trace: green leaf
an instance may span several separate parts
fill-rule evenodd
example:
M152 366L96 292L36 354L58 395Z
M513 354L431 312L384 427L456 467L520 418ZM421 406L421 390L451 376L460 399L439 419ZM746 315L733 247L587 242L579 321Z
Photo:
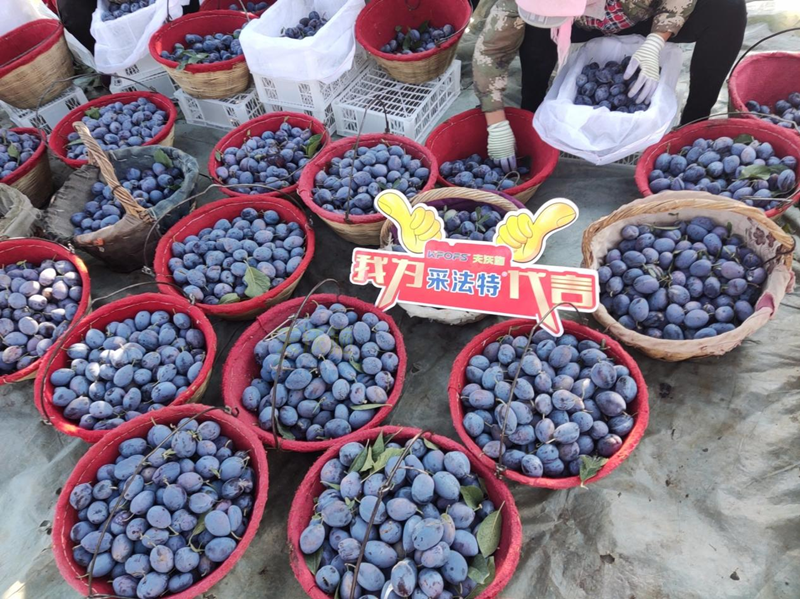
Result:
M80 145L83 145L83 141L79 138L66 143L67 148L68 147Z
M87 110L86 110L84 114L88 117L95 120L100 118L101 116L99 109L97 107L93 107Z
M402 47L403 50L407 50L411 49L412 43L413 43L411 38L407 33L406 35L403 42Z
M496 574L495 560L492 556L487 562L488 576L485 581L473 589L466 599L475 599L481 595L490 584L494 581ZM483 556L476 556L473 561L478 558Z
M581 456L581 461L579 474L581 481L581 487L584 487L585 482L596 475L607 462L608 458L596 457L592 457L585 455Z
M373 457L373 448L368 448L367 455L365 462L361 469L359 469L359 473L369 471L374 467L375 463Z
M304 556L306 564L313 575L315 575L319 567L321 561L322 553L322 546L313 554Z
M385 404L369 403L367 404L355 405L350 408L354 411L359 411L375 409L379 409L385 407Z
M284 439L291 440L295 440L296 438L291 432L285 429L276 417L275 422L277 426L278 432Z
M322 134L316 134L309 139L305 150L307 158L312 158L317 152L319 148L322 138Z
M461 486L460 488L461 494L465 502L471 509L475 510L479 508L481 503L484 499L484 495L480 488L473 486Z
M215 158L219 163L220 161L221 163L223 154L222 153L220 150L216 150L215 153Z
M734 139L734 143L750 144L755 140L753 136L749 134L742 134L740 135Z
M19 158L20 154L20 152L16 145L14 143L10 143L7 147L7 152L11 158Z
M500 540L502 525L502 505L498 509L487 516L479 526L477 531L476 536L481 554L485 557L491 556L497 549Z
M322 484L328 487L329 488L336 490L340 490L340 486L339 484L331 483L326 481L322 481Z
M401 32L402 31L402 27L401 25L397 25L395 28L396 33L397 32Z
M359 373L363 373L363 370L360 365L351 358L348 363Z
M369 451L369 442L366 447L362 451L353 461L347 473L356 472L360 472L366 462Z
M440 449L437 445L428 439L424 437L422 437L422 439L424 446L431 450L432 450L436 451Z
M482 585L490 576L488 560L482 555L478 554L473 558L468 570L468 577L475 582Z
M425 33L429 30L430 26L430 21L426 20L418 27L418 30L421 34Z
M271 285L270 278L256 268L249 265L244 276L244 281L247 286L245 290L245 295L250 298L255 298L268 292Z
M765 165L751 165L743 168L740 179L759 179L768 180L771 174L770 168Z
M373 459L378 459L385 449L385 443L382 431L377 438L374 444L372 453Z
M241 301L241 299L238 294L234 293L230 293L224 295L220 298L218 303L221 305L228 304L237 303Z
M201 534L206 528L204 523L206 514L204 512L198 519L198 521L191 534L190 539L195 536Z
M159 148L154 153L154 158L157 163L159 163L168 168L173 168L173 162L170 158L165 151Z
M385 469L390 458L394 457L398 457L403 454L403 449L397 448L388 448L382 453L375 464L373 468L373 473L381 471Z

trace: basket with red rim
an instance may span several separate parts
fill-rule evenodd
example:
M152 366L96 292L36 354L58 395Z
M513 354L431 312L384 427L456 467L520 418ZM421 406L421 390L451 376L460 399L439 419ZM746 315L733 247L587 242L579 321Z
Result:
M27 134L38 137L40 142L33 154L25 163L20 165L8 176L0 181L0 183L8 185L17 189L28 197L35 208L45 208L50 201L52 192L52 177L47 152L47 139L42 130L31 128L12 128L7 131L21 134Z

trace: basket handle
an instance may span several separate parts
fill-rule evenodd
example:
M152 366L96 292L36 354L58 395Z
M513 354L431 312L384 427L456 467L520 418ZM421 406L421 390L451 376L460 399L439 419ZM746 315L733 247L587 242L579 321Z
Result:
M147 211L137 203L128 190L121 185L109 160L97 142L91 135L86 125L81 121L73 123L73 127L80 137L87 149L88 163L99 168L103 177L110 186L115 197L123 207L125 212L143 221L151 221L152 218Z
M731 70L731 76L735 71L736 69L748 54L757 47L763 43L773 38L789 32L800 31L800 27L795 27L782 30L777 32L769 35L763 38L755 43L746 50L738 59Z

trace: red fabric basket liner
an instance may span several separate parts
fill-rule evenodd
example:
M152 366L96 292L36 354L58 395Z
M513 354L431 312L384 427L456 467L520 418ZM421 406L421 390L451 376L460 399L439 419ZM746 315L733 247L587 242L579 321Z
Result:
M798 159L797 178L800 181L800 136L766 121L748 118L711 120L696 123L680 128L666 135L661 141L646 149L636 164L635 181L640 192L646 197L653 195L649 187L648 177L658 156L665 152L678 153L683 146L690 145L698 138L714 139L724 136L734 138L743 134L751 135L760 142L769 142L773 147L777 156L791 155ZM800 191L797 192L781 206L775 209L764 211L767 218L774 218L786 211L800 198Z
M488 132L484 113L479 109L473 109L452 117L435 128L429 136L425 144L434 154L439 164L456 160L462 160L474 154L487 157ZM516 108L506 108L505 112L516 138L518 156L531 158L531 169L530 178L503 192L512 196L537 186L544 182L553 172L559 159L559 151L544 142L532 126L534 113ZM438 181L441 186L456 187L439 174Z
M59 570L65 580L75 591L84 596L88 596L88 580L85 576L85 570L74 561L72 554L73 543L70 538L70 530L77 522L77 513L69 504L70 492L79 484L96 481L96 471L101 465L113 462L117 456L119 446L124 440L145 436L147 431L155 424L177 424L182 418L191 418L208 408L203 405L186 405L169 407L149 414L147 418L137 418L113 430L99 442L88 449L87 453L79 460L62 489L56 506L52 537L54 557ZM237 450L248 450L251 459L250 464L256 475L255 499L252 511L248 516L249 521L244 535L229 558L212 572L181 593L168 595L172 599L190 599L204 594L233 568L245 552L255 536L262 517L267 499L269 483L268 466L265 453L257 438L241 422L219 410L213 410L197 418L200 423L211 420L221 425L222 433L234 442ZM114 595L113 586L102 577L93 579L92 591L109 597Z
M596 476L588 480L586 484L595 482L609 475L631 454L643 436L648 425L649 415L648 389L638 364L620 345L609 336L572 321L564 320L565 333L574 335L578 340L588 339L604 345L607 353L615 362L628 368L638 387L638 395L630 404L631 415L635 417L634 427L624 440L621 449L609 459ZM485 346L510 332L516 335L527 335L535 323L529 320L516 319L502 322L486 329L479 334L460 352L455 361L448 386L448 391L452 420L458 434L472 455L494 471L496 461L486 456L463 427L464 410L460 400L461 391L466 384L465 372L470 358L482 352ZM566 489L579 486L581 482L579 477L556 478L542 477L535 478L526 476L522 473L507 469L502 474L511 480L529 486L553 489Z
M49 145L52 151L65 163L73 169L87 164L87 160L78 160L67 158L68 135L74 132L73 123L81 121L86 111L92 108L100 108L116 102L127 104L135 101L142 96L167 113L168 117L164 127L153 139L141 145L144 146L159 145L169 134L174 128L178 116L176 107L167 97L159 93L148 91L124 92L103 96L82 105L69 112L54 128L49 139Z
M299 297L279 304L258 317L254 323L244 331L230 351L223 368L222 392L225 405L233 409L239 419L251 426L263 443L269 446L275 446L275 439L273 434L260 428L257 415L244 407L241 400L242 393L254 378L258 378L260 370L253 355L253 349L260 340L275 329L281 327L286 320L293 316L305 298ZM340 303L361 315L369 311L389 324L390 330L396 341L395 352L399 359L394 386L384 407L378 410L373 420L361 428L341 438L312 442L297 440L279 439L280 449L301 452L318 452L348 441L364 431L377 427L388 415L401 396L407 365L407 354L402 334L391 316L376 309L374 305L349 296L330 294L317 294L309 297L303 312L310 314L318 304Z
M357 41L369 52L386 60L402 62L414 62L426 59L458 43L469 23L472 13L470 2L466 0L423 0L419 2L406 4L391 0L371 0L360 13L355 23L355 33ZM381 52L380 48L396 37L396 26L401 26L404 34L407 27L418 28L424 21L429 21L433 26L442 27L449 22L457 32L435 48L424 52L401 55Z
M152 57L162 65L175 69L179 66L178 62L162 58L161 53L164 49L171 53L176 43L185 44L185 36L189 34L206 35L213 35L217 33L230 34L242 27L250 20L257 17L239 11L223 10L210 10L185 15L160 27L150 39L149 48ZM185 72L190 73L205 73L228 70L237 63L244 62L245 58L243 54L232 59L208 64L196 64L186 65Z
M323 136L318 149L318 153L330 143L330 136L324 124L314 117L295 112L273 112L248 121L226 134L214 147L209 157L208 166L208 172L214 182L221 185L226 185L216 175L216 170L222 163L217 157L217 152L223 154L228 147L239 147L249 139L260 135L267 131L277 131L285 121L293 127L298 127L310 129L314 135L319 134ZM257 194L261 196L282 197L293 192L297 189L298 184L293 184L279 191ZM239 193L228 187L221 187L220 191L228 196L241 197L253 197L246 194Z
M348 220L344 219L346 215L325 210L314 202L313 195L314 181L316 174L328 166L333 158L342 156L349 150L354 148L356 137L348 137L335 142L329 145L317 154L312 161L305 166L299 182L298 191L302 200L311 210L325 220L345 224L367 224L381 221L386 218L380 213L365 215L350 215ZM422 165L430 170L428 181L420 191L426 191L435 187L438 175L438 162L433 153L427 148L405 137L391 134L370 134L360 136L359 147L372 147L381 143L388 145L399 145L410 155L417 159L421 160Z
M105 326L111 322L132 318L140 311L164 310L172 314L180 311L186 313L191 319L194 327L200 330L204 335L206 344L206 357L202 368L196 380L168 405L173 406L185 404L211 374L217 347L217 338L210 322L202 311L185 300L155 293L147 293L126 297L103 306L84 318L66 334L62 336L54 347L58 348L46 367L39 370L34 385L34 398L37 409L50 420L56 429L65 434L78 437L89 443L95 443L108 436L113 436L122 426L109 430L86 430L78 426L77 422L64 418L62 409L51 404L54 388L50 380L50 374L60 368L67 367L69 360L66 353L67 348L72 344L82 340L87 330L94 327L103 330ZM129 422L148 421L163 410L159 410L140 415Z
M0 66L0 79L16 69L31 62L50 49L63 37L64 27L57 19L39 19L24 24L0 37Z
M0 242L0 265L5 265L25 260L38 264L47 259L60 260L67 260L73 264L81 277L83 295L79 303L78 310L72 322L73 327L89 310L91 287L89 272L82 259L62 245L48 241L34 238L8 240ZM0 385L11 383L24 379L40 368L44 360L49 360L56 345L54 345L44 356L27 367L11 374L0 376ZM17 130L28 132L39 130L33 129L27 130ZM39 144L41 149L45 144Z
M8 177L0 180L0 183L11 185L26 175L33 170L42 158L47 159L46 151L47 147L47 140L42 131L35 128L13 128L7 130L21 135L28 134L37 136L41 142L29 160L24 164L15 169Z
M204 228L211 227L220 219L225 218L231 220L237 216L246 208L253 208L261 212L268 210L275 210L284 221L298 222L306 234L306 253L297 270L280 285L271 289L264 295L236 303L220 305L195 304L202 310L210 315L230 317L249 313L277 295L288 285L302 277L312 260L315 249L315 235L312 227L305 215L301 210L288 201L262 196L240 196L216 201L192 212L170 228L166 234L160 239L155 253L154 268L160 292L183 300L184 296L172 285L162 282L174 283L168 264L172 256L172 243L183 239L189 235L196 234Z
M402 443L420 433L419 429L407 427L385 426L357 432L345 439L341 439L318 458L304 478L293 500L288 520L288 537L291 566L304 591L313 599L331 599L316 584L315 579L307 565L299 545L300 536L310 521L314 508L314 501L325 489L319 479L321 471L326 462L337 457L340 449L346 442L360 442L365 445L368 440L375 440L382 431L385 438L395 434L394 441ZM484 599L497 597L510 580L518 564L522 541L522 527L518 510L513 497L506 485L494 476L494 468L488 467L465 451L463 446L448 438L428 432L422 435L446 452L457 451L465 452L470 460L472 471L483 479L488 497L497 508L504 504L500 544L494 556L496 569L495 579L477 598Z
M230 6L234 4L240 6L239 0L204 0L201 4L199 10L203 12L213 10L230 10ZM255 11L253 14L260 16L274 4L276 0L268 0L269 8L259 11ZM246 6L248 0L243 0L243 4ZM260 2L256 1L257 5Z
M747 56L739 65L731 75L729 81L729 94L733 110L747 113L746 102L753 100L768 105L772 108L778 100L786 100L789 95L800 90L800 53L778 52L767 52Z

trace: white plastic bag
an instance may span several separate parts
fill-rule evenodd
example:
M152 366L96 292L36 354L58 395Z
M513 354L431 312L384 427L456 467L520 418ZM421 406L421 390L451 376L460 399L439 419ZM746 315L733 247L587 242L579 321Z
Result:
M96 67L99 72L107 74L119 73L137 62L147 55L150 38L168 18L175 19L183 15L182 6L189 4L190 0L157 0L155 4L114 20L102 21L102 14L108 10L109 0L97 0L97 7L92 16L90 31L96 41L95 50Z
M41 0L0 0L0 36L28 22L44 18L58 19L57 15L50 10ZM83 64L93 69L95 68L94 58L89 50L80 43L70 32L65 29L65 38L69 48L76 59Z
M365 0L278 0L261 18L249 24L243 31L240 38L247 63L251 72L265 77L295 81L318 81L329 83L335 80L351 68L356 50L355 31L355 21L365 4ZM301 18L306 17L313 9L329 21L313 36L299 40L280 37L284 29L296 26Z
M575 105L574 100L577 93L576 79L586 65L594 61L602 65L610 61L620 61L635 52L644 40L639 35L594 38L570 57L555 79L543 103L536 112L533 124L540 137L551 146L584 159L597 165L609 164L643 150L660 140L671 126L677 112L678 106L675 90L682 63L681 50L674 44L667 44L661 55L661 77L649 108L633 114L614 112L607 109Z

